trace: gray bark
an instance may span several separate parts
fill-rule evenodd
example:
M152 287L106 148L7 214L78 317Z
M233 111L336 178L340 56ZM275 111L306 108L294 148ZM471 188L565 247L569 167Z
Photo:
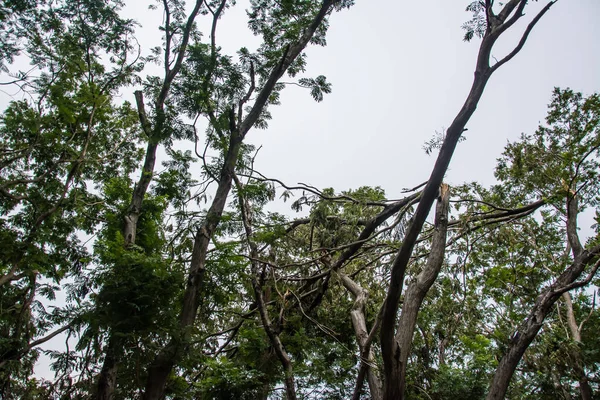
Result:
M574 364L572 367L574 372L577 377L579 385L579 388L582 400L591 400L593 397L593 392L583 366L583 362L582 355L578 347L573 349L573 354ZM565 292L562 296L565 302L567 313L567 324L572 336L572 339L576 342L577 346L581 343L581 329L578 325L575 317L572 300L569 292Z
M361 367L357 381L357 387L354 393L354 399L359 398L365 374L369 385L370 398L374 400L380 400L382 397L382 385L376 369L377 368L373 368L374 363L374 356L370 344L369 332L366 325L365 309L368 297L368 292L345 274L338 271L338 274L345 288L353 294L355 301L351 311L351 319L359 347L359 351L361 358Z
M439 273L443 264L446 244L448 221L448 212L450 195L448 185L442 184L440 188L440 197L437 202L435 220L435 226L432 240L430 253L428 258L426 264L416 278L408 287L405 295L395 340L400 350L398 362L400 369L398 378L400 382L400 390L404 393L407 362L410 354L412 341L419 311L424 299Z
M158 123L153 126L148 119L146 111L142 91L136 91L135 96L138 113L142 130L146 134L148 141L145 158L140 177L134 188L131 201L123 220L123 234L125 248L136 243L137 225L142 209L143 200L153 177L156 159L156 153L163 128L162 123ZM195 5L189 16L182 37L182 41L175 62L171 69L169 59L171 54L170 47L173 33L168 29L169 21L167 20L166 29L165 70L165 78L155 104L155 111L157 116L164 116L164 108L170 89L171 85L181 68L195 19L199 12L204 0L196 0ZM108 342L95 396L99 400L110 400L114 399L114 394L122 345L121 341L111 332ZM167 18L171 17L170 13L166 10Z

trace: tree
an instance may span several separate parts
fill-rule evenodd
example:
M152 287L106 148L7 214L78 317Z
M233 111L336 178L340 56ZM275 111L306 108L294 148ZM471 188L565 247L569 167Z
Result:
M562 258L562 268L557 271L551 283L540 292L529 314L515 332L497 369L488 398L504 398L510 378L523 354L535 337L553 306L561 296L571 290L585 286L591 282L600 264L596 259L600 249L596 238L583 247L578 232L577 217L581 211L590 206L595 208L598 203L598 151L600 144L598 125L600 121L599 96L593 95L584 100L581 94L566 90L555 89L547 120L549 127L540 127L532 138L524 138L523 142L508 146L498 172L499 178L507 180L516 188L545 197L565 221L566 253ZM591 394L584 377L582 377L582 398L589 398ZM591 270L586 278L579 280L588 265L592 264ZM535 159L536 164L543 160L543 167L531 168Z
M18 7L18 12L6 20L8 25L15 20L28 28L16 24L15 37L7 36L8 46L4 55L8 61L19 51L25 52L40 72L37 77L23 75L18 79L20 87L30 95L30 101L13 101L2 116L1 173L2 246L4 255L0 280L3 306L2 317L3 340L1 353L2 389L4 395L18 396L20 383L26 385L38 352L32 349L62 332L76 330L82 323L80 310L58 308L49 313L38 298L54 299L55 292L66 279L80 276L89 256L78 234L93 234L98 221L96 216L103 204L92 187L100 185L111 176L126 176L134 170L139 155L135 143L139 135L135 122L135 115L128 102L119 106L112 104L112 97L121 86L130 82L137 69L130 61L133 49L129 36L132 32L132 23L120 18L113 8L98 2L59 2L51 6L43 4L7 4L7 7ZM48 334L53 325L63 326ZM22 48L18 46L22 38L25 43ZM110 63L101 59L110 56Z
M332 89L325 77L300 77L306 66L305 48L311 44L323 45L332 13L352 5L352 1L251 1L247 14L249 27L262 42L255 51L242 47L234 58L220 49L217 34L233 0L163 1L152 7L162 12L163 43L144 58L134 44L134 22L119 18L120 1L6 4L1 22L11 30L2 44L2 61L8 66L20 51L42 72L39 78L24 73L15 78L32 100L11 103L2 117L1 197L3 252L0 281L2 292L0 362L3 396L99 398L355 398L547 398L592 397L598 385L598 356L593 332L598 320L594 297L582 288L593 283L598 266L598 235L584 244L578 233L577 217L587 208L598 209L599 96L585 97L568 89L555 89L546 125L507 146L496 170L498 184L486 188L479 184L450 185L443 180L454 151L493 73L519 53L536 25L556 2L547 2L531 20L513 50L498 61L491 56L495 43L523 19L527 1L472 2L464 39L481 38L471 93L445 134L429 143L428 151L440 150L429 181L403 192L400 199L389 199L380 187L364 187L340 192L301 184L291 186L256 170L257 149L246 141L253 128L265 128L285 86L293 83L308 90L317 102ZM66 350L49 352L57 375L52 383L31 378L38 346L61 333L67 333ZM49 280L69 288L68 303L48 313L38 299L53 293ZM303 215L296 218L267 211L278 195ZM149 62L162 66L162 76L136 77ZM129 86L134 88L135 107L115 96ZM83 233L93 238L93 245L85 246ZM426 220L435 201L434 219ZM294 82L281 82L286 73Z
M264 2L251 3L250 24L255 33L263 36L264 42L257 55L253 56L242 48L242 70L248 74L249 80L239 76L241 71L224 64L225 76L231 73L230 79L244 79L240 82L227 82L227 86L220 88L217 84L213 90L218 96L223 88L224 99L213 99L209 91L213 77L218 70L215 34L218 19L227 2L223 0L212 7L218 7L214 12L208 3L207 8L213 15L209 64L203 85L197 88L200 104L191 104L190 114L207 116L210 121L208 144L213 144L223 155L222 166L217 171L217 187L214 199L205 216L204 220L196 230L187 282L180 314L180 328L165 347L159 352L149 368L144 399L156 399L161 397L168 377L189 340L191 327L194 323L199 305L199 293L203 280L208 247L221 219L245 136L255 124L259 124L268 116L264 110L268 104L276 101L277 83L287 70L292 76L305 65L301 54L309 42L324 44L325 26L323 22L333 9L348 6L348 2L326 1L319 5L299 3L284 4ZM253 103L248 103L256 90L256 98ZM277 26L278 32L273 32L273 25ZM166 28L167 37L170 28ZM198 9L202 2L197 2Z
M398 305L402 291L404 277L414 246L435 198L456 146L470 118L474 112L490 77L496 70L509 61L522 49L530 33L537 23L555 2L551 1L534 17L527 27L519 42L510 53L492 66L490 64L491 52L497 40L522 17L527 1L515 1L508 1L496 12L492 1L473 3L470 7L475 16L467 28L466 39L470 39L475 33L482 37L482 41L476 64L475 75L471 90L462 108L448 129L433 170L424 190L415 214L392 266L391 279L383 309L381 327L381 341L385 380L384 399L398 399L403 397L405 366L408 354L406 346L401 349L398 336L403 336L402 328L394 335Z

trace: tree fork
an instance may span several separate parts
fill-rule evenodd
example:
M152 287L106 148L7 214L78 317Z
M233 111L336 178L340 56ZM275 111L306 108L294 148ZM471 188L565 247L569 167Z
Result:
M573 262L554 282L539 294L528 316L519 326L511 338L508 347L495 372L486 400L499 400L504 398L508 389L512 376L525 352L536 336L543 325L545 319L552 310L553 306L563 294L573 289L587 285L595 275L600 265L600 259L597 260L586 278L581 281L577 281L587 266L600 256L600 244L588 250L582 247L577 232L577 223L578 201L577 196L569 191L566 202L567 220L566 224L568 245L572 250Z
M407 364L410 353L412 341L419 311L426 296L429 290L437 278L443 264L447 238L449 204L450 196L450 191L447 184L440 185L440 195L437 202L434 226L434 233L432 239L430 253L425 265L422 270L417 276L415 281L411 282L407 289L401 313L398 324L398 329L395 340L400 349L400 358L398 364L400 365L401 391L404 392L405 379Z
M499 37L523 16L522 12L527 2L526 0L512 0L505 4L497 16L493 13L491 0L485 3L487 24L478 55L473 83L470 92L461 109L448 129L441 149L412 221L407 231L402 245L393 262L389 287L382 309L382 324L380 334L381 346L384 369L384 400L394 400L403 399L404 378L400 374L400 349L395 339L395 324L406 268L410 260L414 246L417 240L437 194L458 142L476 108L491 75L502 65L514 57L522 48L529 34L540 19L557 0L549 2L533 19L529 24L516 47L509 54L494 65L490 66L491 51Z

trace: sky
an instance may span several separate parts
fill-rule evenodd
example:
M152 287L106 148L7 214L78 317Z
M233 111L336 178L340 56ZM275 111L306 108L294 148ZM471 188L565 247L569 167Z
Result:
M307 90L290 85L282 94L282 105L271 109L273 117L267 130L252 130L248 135L249 142L261 147L255 166L261 173L293 185L301 181L319 188L333 187L339 191L366 185L383 187L390 198L400 198L402 188L415 186L428 179L436 155L426 156L423 146L436 132L448 127L463 103L471 85L479 41L463 42L461 25L471 17L465 10L470 0L399 1L395 0L357 1L354 7L331 15L326 47L312 47L307 50L308 58L307 77L325 75L334 87L321 103L314 102ZM537 25L521 53L497 71L491 79L475 114L467 126L466 141L459 144L446 179L450 184L477 181L486 186L494 183L493 170L505 144L518 138L522 132L532 133L545 116L553 87L569 88L588 94L600 91L600 0L559 0ZM238 1L237 5L226 12L220 24L217 41L227 53L234 55L242 45L253 49L259 42L246 27L246 1ZM147 10L148 1L126 0L125 14L141 23L137 36L145 56L151 47L160 45L160 33L156 28L161 22L161 12ZM492 54L499 60L515 45L528 21L547 1L542 1L528 5L525 16ZM46 364L37 369L40 375L51 378ZM200 27L208 37L209 26L206 20L200 20ZM0 106L4 106L10 97L0 93ZM132 101L132 91L123 93L123 98ZM58 340L50 346L61 346L63 341Z
M311 97L308 90L290 85L281 93L282 105L270 108L273 117L268 130L252 130L246 139L261 149L255 165L260 172L290 184L304 182L320 188L333 187L338 191L366 185L383 187L390 198L397 198L402 188L413 186L427 180L437 153L428 156L423 149L424 143L449 126L465 99L471 85L479 41L464 42L461 25L471 17L465 8L471 0L440 0L423 2L390 0L365 1L357 0L355 5L331 16L326 47L309 47L306 78L325 74L334 91L317 104ZM600 13L600 0L559 0L536 26L523 50L512 60L497 71L489 82L476 112L467 126L466 141L459 144L446 179L451 185L475 180L485 185L494 183L493 171L496 161L508 141L516 140L522 132L532 133L545 116L553 87L569 88L589 94L600 90L600 25L596 23ZM217 42L226 53L234 56L240 47L254 48L261 42L247 28L245 11L250 1L239 0L236 6L227 10L219 23ZM151 47L160 45L162 12L149 10L147 6L155 1L125 0L124 15L139 22L137 34L144 55L149 55ZM515 45L526 24L546 2L542 0L528 5L526 15L498 45L492 56L499 59ZM207 18L198 20L207 40L211 28ZM150 64L144 73L162 75L161 67ZM4 107L11 97L0 91L0 108ZM133 87L123 92L123 98L133 102Z
M391 198L397 198L402 188L413 186L427 180L436 155L427 156L423 150L424 143L451 123L470 89L479 41L463 42L461 25L471 16L463 10L468 2L455 0L419 2L381 0L373 2L357 0L355 7L332 15L327 47L310 47L306 76L325 75L334 87L321 104L314 102L306 90L291 86L284 91L281 106L272 109L273 118L267 131L253 130L248 137L249 141L262 148L257 159L257 169L268 176L276 177L288 183L305 182L320 188L327 187L343 190L364 185L383 187ZM492 184L495 163L507 141L517 139L522 132L532 132L544 118L553 87L568 87L587 94L600 90L600 28L596 20L600 15L600 0L560 0L539 23L522 52L493 76L474 116L467 126L466 141L459 145L446 180L455 184L476 180L484 184ZM221 36L224 49L231 52L254 39L244 27L243 1L224 16ZM517 41L519 36L512 35L492 53L499 60ZM528 6L526 18L516 28L519 34L544 1Z

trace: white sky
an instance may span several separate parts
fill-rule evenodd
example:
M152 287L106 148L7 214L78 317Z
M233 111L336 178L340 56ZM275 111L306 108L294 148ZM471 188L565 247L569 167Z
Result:
M293 86L287 87L282 96L282 105L271 109L273 118L267 131L252 130L248 136L249 142L263 146L256 161L256 168L267 176L278 178L289 184L304 182L320 188L328 187L343 190L363 185L382 186L391 198L398 198L403 187L411 187L427 180L436 155L426 156L421 146L435 134L450 124L470 89L479 42L463 43L461 25L471 17L464 10L470 0L432 0L428 1L356 0L356 6L331 16L327 48L309 48L307 76L325 75L333 85L333 93L326 95L322 103L314 102L307 91ZM450 167L448 182L456 184L476 180L485 185L493 183L493 171L497 158L508 140L514 140L523 132L531 133L544 118L553 86L568 87L587 94L600 90L600 0L560 0L538 24L521 53L493 75L466 133L467 140L459 145ZM220 24L217 41L231 55L241 46L255 47L258 41L246 27L245 7L248 1L239 1L237 6L227 11ZM150 47L160 45L160 33L156 28L161 20L162 13L147 11L147 1L127 0L126 14L143 24L137 35L146 56ZM522 31L530 19L546 2L542 1L527 6L527 15L515 29ZM493 54L499 60L519 38L513 34ZM52 378L45 364L38 369L41 375ZM208 37L209 25L201 20L200 27ZM0 93L0 104L5 105L8 97ZM133 99L129 93L123 98Z
M383 0L372 2L358 0L356 6L332 16L327 48L313 47L308 50L308 76L325 75L333 85L333 93L326 95L322 103L314 102L307 91L292 86L283 91L282 106L272 108L273 118L267 131L254 130L248 135L250 142L263 146L256 163L262 173L279 178L288 183L305 182L321 188L331 186L340 190L366 185L381 185L391 197L397 197L401 188L415 185L427 179L435 158L424 154L422 146L436 131L448 126L461 106L470 88L479 41L463 43L461 25L471 16L463 10L468 2L462 0L417 2ZM492 183L495 163L508 139L513 141L523 132L532 132L543 119L554 86L567 87L589 94L600 89L600 30L597 21L600 16L600 0L560 0L539 23L522 52L493 76L466 133L467 140L459 145L448 176L450 183L477 180L485 184ZM235 21L240 23L216 38L229 43L246 44L242 6L224 15L222 29L229 28L228 22ZM528 10L528 18L540 7L535 3ZM499 60L505 53L499 49L493 53ZM517 28L523 29L527 22L525 18Z
M442 0L422 2L385 0L371 2L356 0L356 5L331 17L326 47L309 47L306 77L325 75L333 85L333 93L326 95L323 103L316 103L305 89L289 85L282 94L282 106L271 107L273 118L267 131L252 130L247 141L262 147L255 166L262 173L290 184L301 182L321 188L333 187L337 190L346 190L364 185L384 187L389 198L398 198L402 188L415 186L428 178L436 156L424 154L423 146L435 133L449 126L470 90L479 41L463 42L462 24L471 17L465 9L471 0ZM587 94L600 90L600 28L597 23L600 12L600 0L559 0L537 25L521 53L497 71L488 84L478 109L467 126L466 141L459 144L446 179L453 185L475 180L485 185L494 183L493 173L496 161L508 140L516 140L522 132L532 133L544 118L553 87L568 87ZM245 10L249 2L242 0L228 10L219 23L216 42L231 56L242 46L253 48L260 43L247 28ZM128 0L125 14L143 24L138 37L146 55L149 48L160 43L160 32L155 28L161 23L162 11L149 11L138 1ZM528 22L546 2L540 1L528 5L525 17L498 44L492 55L499 59L512 49ZM199 20L199 26L209 40L210 20ZM275 205L277 211L289 210L289 205ZM151 73L163 76L159 68L154 66Z

